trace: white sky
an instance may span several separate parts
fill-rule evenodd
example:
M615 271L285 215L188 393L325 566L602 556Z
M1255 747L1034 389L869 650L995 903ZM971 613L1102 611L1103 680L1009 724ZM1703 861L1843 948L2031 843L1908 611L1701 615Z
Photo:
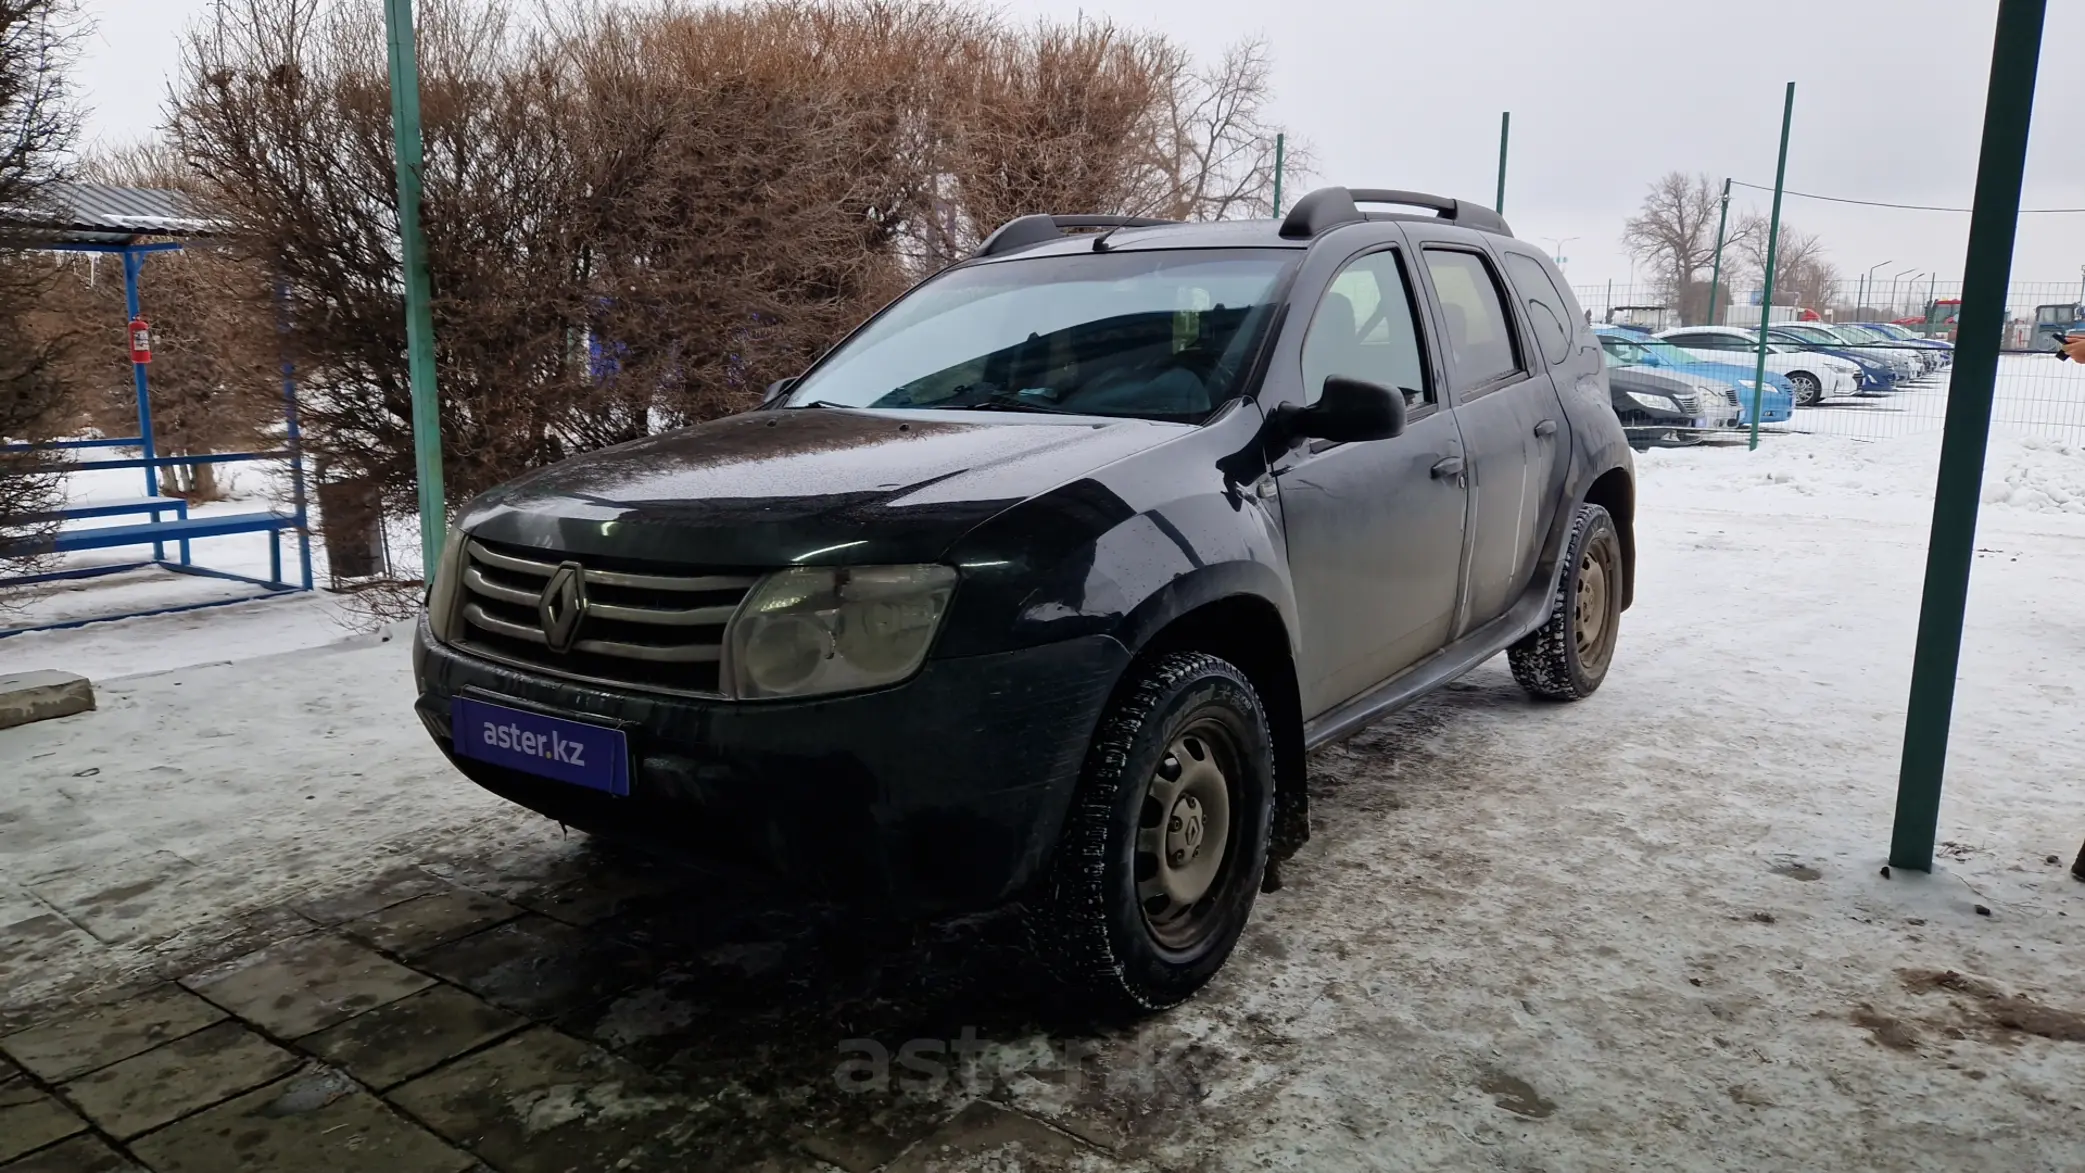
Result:
M1499 111L1514 112L1506 213L1520 237L1549 246L1558 237L1574 284L1627 281L1632 270L1617 237L1654 177L1675 168L1772 184L1784 82L1798 83L1788 180L1790 189L1862 199L1966 207L1972 198L1996 0L1812 0L1805 4L1686 0L1455 0L1451 3L1240 0L1113 0L1104 10L1120 23L1161 30L1207 58L1239 38L1264 33L1275 52L1278 117L1318 150L1320 181L1426 190L1490 203L1494 192ZM116 143L152 134L174 64L179 30L210 8L210 0L85 0L98 22L79 75L92 138ZM2085 2L2051 3L2026 178L2025 207L2085 207L2085 142L2077 134L2085 93ZM1855 208L1789 199L1784 219L1824 237L1832 260L1850 275L1883 261L1882 280L1909 268L1960 279L1968 216ZM2085 262L2085 215L2023 217L2013 277L2020 281L2079 282ZM1069 18L1101 7L1072 0L1006 0L1011 16ZM1749 200L1763 213L1770 197L1745 191L1732 207Z

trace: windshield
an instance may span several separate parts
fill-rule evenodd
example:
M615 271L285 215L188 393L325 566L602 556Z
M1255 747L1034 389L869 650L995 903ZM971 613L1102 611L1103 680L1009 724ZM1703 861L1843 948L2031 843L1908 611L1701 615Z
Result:
M1878 324L1871 325L1866 328L1878 333L1888 339L1899 340L1915 339L1919 336L1904 327L1891 324Z
M1856 343L1864 344L1887 343L1895 340L1878 330L1854 325L1842 325L1835 328L1840 336Z
M1634 365L1653 365L1649 347L1611 336L1601 336L1601 343L1610 367Z
M1706 361L1669 341L1661 339L1623 339L1609 335L1602 338L1603 344L1612 353L1619 355L1623 353L1617 347L1628 348L1629 357L1623 359L1624 363L1663 366L1681 366L1698 365Z
M1278 283L1295 254L1284 249L1077 253L956 268L920 286L830 355L788 395L788 406L1014 410L1198 420L1229 398L1271 313Z

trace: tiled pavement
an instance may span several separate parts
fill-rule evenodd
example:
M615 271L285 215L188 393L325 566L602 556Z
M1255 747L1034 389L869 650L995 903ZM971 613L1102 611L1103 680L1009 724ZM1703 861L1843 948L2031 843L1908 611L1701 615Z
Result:
M902 1079L860 1057L880 1047L886 1060L913 1039L1040 1038L1014 926L990 920L929 931L877 929L836 913L779 908L717 877L665 870L650 862L586 850L555 875L514 880L468 867L404 868L255 917L235 956L203 952L158 979L0 1020L0 1173L55 1173L325 1170L346 1173L561 1173L566 1170L905 1171L966 1167L989 1153L1020 1153L1024 1169L1141 1169L1120 1147L1124 1134L1101 1117L1040 1120L993 1099L993 1084L902 1063L918 1077Z

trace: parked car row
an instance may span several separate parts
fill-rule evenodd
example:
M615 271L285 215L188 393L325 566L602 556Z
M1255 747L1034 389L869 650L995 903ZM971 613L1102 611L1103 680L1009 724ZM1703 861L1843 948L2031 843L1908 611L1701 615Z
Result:
M1625 327L1601 327L1594 330L1606 356L1612 402L1626 430L1637 444L1685 442L1711 430L1749 425L1756 398L1762 423L1783 422L1791 418L1795 397L1791 384L1771 371L1755 396L1752 369L1734 363L1710 361L1648 333Z
M1796 406L1814 406L1834 397L1888 395L1944 370L1952 361L1952 344L1924 337L1893 323L1828 323L1805 321L1774 323L1767 328L1763 382L1754 395L1753 375L1759 368L1760 333L1756 328L1692 325L1655 332L1638 325L1614 324L1594 328L1607 358L1614 409L1635 443L1685 443L1713 430L1750 425L1756 399L1760 423L1786 422Z

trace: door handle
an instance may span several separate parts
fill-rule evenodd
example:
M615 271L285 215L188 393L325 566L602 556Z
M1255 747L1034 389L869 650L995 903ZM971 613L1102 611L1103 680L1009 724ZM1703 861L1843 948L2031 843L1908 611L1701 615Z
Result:
M1436 479L1442 479L1461 476L1465 468L1465 459L1459 456L1453 456L1442 459L1431 466L1431 476Z
M1554 436L1559 428L1555 419L1543 419L1535 425L1533 430L1535 435L1539 437L1547 437Z

